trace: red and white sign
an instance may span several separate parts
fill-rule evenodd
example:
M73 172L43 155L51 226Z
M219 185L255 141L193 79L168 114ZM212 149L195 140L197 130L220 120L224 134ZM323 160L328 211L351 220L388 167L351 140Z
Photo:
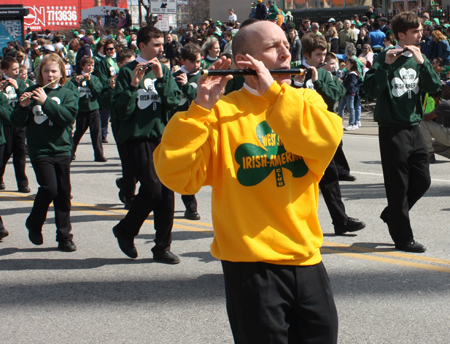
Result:
M55 2L61 3L58 1L43 1L41 2L48 2L53 4L45 5L38 5L26 6L29 10L29 15L24 18L24 22L25 28L29 27L33 31L50 29L48 30L59 30L70 29L79 27L81 9L77 5L78 1L65 0L66 5L62 6L54 6Z

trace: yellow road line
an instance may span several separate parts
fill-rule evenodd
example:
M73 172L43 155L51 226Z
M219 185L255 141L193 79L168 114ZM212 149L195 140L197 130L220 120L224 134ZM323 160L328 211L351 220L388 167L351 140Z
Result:
M444 265L450 265L450 260L441 259L430 257L418 256L411 254L395 252L388 252L378 249L374 249L352 245L351 246L332 242L324 242L325 247L320 248L323 253L335 254L353 258L379 262L416 268L441 272L450 273L450 268L443 267L424 263L418 263L406 261L400 259L409 259ZM112 217L120 220L127 212L127 210L121 209L117 209L74 202L73 203L72 211L90 214L96 216ZM175 219L174 228L197 232L208 232L213 233L212 224L201 222L195 222L183 219ZM11 192L1 192L0 195L4 200L17 201L28 203L33 203L34 196ZM348 250L379 255L390 256L399 259L394 259L357 253L348 252ZM153 224L153 220L149 219L144 222L146 223ZM209 228L200 228L200 226ZM190 225L183 225L185 223Z
M345 251L341 251L336 249L322 248L321 251L323 253L327 253L340 255L352 258L367 260L385 263L396 265L406 266L415 268L428 270L447 273L450 273L450 268L421 263L417 263L406 261L380 257L372 256L361 254L353 253L349 253Z
M372 253L379 255L383 255L388 256L405 259L410 259L415 260L426 261L432 263L444 265L450 265L450 260L436 258L416 255L412 254L396 252L387 252L383 250L379 249L374 249L353 245L350 246L336 243L328 242L324 242L323 245L328 246L336 247L344 249L348 249L361 252Z

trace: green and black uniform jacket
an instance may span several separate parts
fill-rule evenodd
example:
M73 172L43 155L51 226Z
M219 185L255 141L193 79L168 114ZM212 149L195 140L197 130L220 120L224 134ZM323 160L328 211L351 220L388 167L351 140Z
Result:
M187 111L192 101L194 101L196 97L197 93L197 82L201 75L200 70L194 75L188 75L188 80L186 84L182 85L176 80L177 84L179 88L183 93L183 97L177 107L172 113L172 116L175 112L182 111ZM176 77L181 74L187 72L183 70L179 70L172 75L176 79Z
M72 78L70 82L74 84L78 88L79 96L79 100L78 104L79 108L78 112L91 112L95 110L99 109L99 104L97 100L102 90L103 86L99 79L95 76L91 75L89 80L81 80L80 84L76 80L76 78Z

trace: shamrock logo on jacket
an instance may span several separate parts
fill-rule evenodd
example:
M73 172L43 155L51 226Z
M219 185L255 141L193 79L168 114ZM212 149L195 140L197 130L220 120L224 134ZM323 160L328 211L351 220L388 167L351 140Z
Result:
M417 76L417 72L413 69L401 68L399 72L400 78L396 77L391 80L392 89L392 93L394 97L400 97L407 93L410 100L412 97L412 92L418 94L419 90L419 80Z
M266 121L262 121L256 128L256 134L258 139L263 147L248 143L244 143L237 148L235 154L235 160L240 166L237 172L237 178L240 184L244 186L253 186L260 183L275 170L276 186L281 187L285 185L283 173L283 167L291 172L294 178L299 178L303 176L308 172L308 168L302 158L292 153L285 150L284 146L278 136L270 127Z
M153 80L149 78L143 80L143 82L144 88L140 88L138 91L138 100L137 104L140 110L141 109L145 109L151 105L153 103L155 103L152 110L156 110L156 103L161 103L161 99L155 88L154 83L155 79Z

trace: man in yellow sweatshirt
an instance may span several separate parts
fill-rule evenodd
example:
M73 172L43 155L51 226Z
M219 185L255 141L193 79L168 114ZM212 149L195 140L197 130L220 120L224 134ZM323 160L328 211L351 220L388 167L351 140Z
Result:
M327 111L327 106L319 94L308 89L295 89L290 86L290 75L271 75L269 69L286 69L290 67L289 45L283 32L277 25L266 21L248 25L237 33L233 41L233 57L239 68L249 68L257 71L257 76L246 76L246 82L241 90L222 96L226 83L232 76L199 78L197 97L186 112L179 112L168 123L159 146L154 153L155 167L160 180L170 189L183 194L194 194L204 185L212 185L212 210L215 235L211 248L212 255L222 261L228 314L235 343L337 343L337 314L327 274L321 261L320 248L323 238L317 214L318 202L318 184L342 137L342 120L335 114ZM231 62L223 57L214 65L214 69L227 69Z

